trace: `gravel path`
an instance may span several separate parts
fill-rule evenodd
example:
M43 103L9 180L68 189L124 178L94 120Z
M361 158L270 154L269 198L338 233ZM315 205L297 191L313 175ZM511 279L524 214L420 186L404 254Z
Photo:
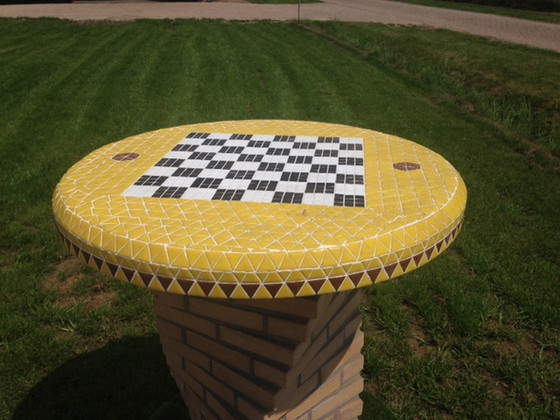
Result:
M508 42L526 45L560 52L560 24L532 21L500 16L421 6L384 0L323 0L322 3L301 4L300 19L369 22L428 26L473 34ZM176 18L217 18L231 20L252 20L256 19L285 20L297 19L298 5L267 5L242 2L226 1L227 2L181 3L136 2L82 2L63 4L0 5L0 17L56 17L75 20L122 20Z

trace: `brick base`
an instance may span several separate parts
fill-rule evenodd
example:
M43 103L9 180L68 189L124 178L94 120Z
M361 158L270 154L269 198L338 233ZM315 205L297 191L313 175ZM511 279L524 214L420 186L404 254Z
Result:
M259 419L278 420L346 420L356 418L362 413L362 404L359 395L363 388L363 380L360 373L363 368L361 318L358 308L360 292L356 290L347 292L304 298L269 300L218 300L184 296L155 292L155 308L162 346L170 369L193 420Z

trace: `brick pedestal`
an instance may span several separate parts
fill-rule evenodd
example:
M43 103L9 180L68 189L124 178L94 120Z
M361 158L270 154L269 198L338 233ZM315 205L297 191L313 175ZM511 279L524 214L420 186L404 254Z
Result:
M361 318L358 308L360 290L303 298L268 300L221 300L192 297L156 292L154 301L162 346L169 366L193 420L259 419L280 420L346 420L356 418L362 413L362 404L359 395L363 388L363 380L360 373L363 368Z

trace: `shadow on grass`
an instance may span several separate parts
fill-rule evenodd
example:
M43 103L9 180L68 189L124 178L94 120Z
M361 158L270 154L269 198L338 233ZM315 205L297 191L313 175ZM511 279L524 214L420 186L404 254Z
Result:
M147 419L152 418L173 420L188 417L180 400L176 386L170 374L161 349L158 336L154 334L146 337L131 337L111 342L101 349L75 357L56 369L33 388L17 408L12 419L24 419Z
M360 420L397 420L397 417L392 413L390 409L385 403L381 397L371 394L367 392L363 392L360 396L363 402L363 411Z
M188 420L189 416L167 367L157 334L144 337L130 337L110 342L103 348L77 356L59 367L37 384L15 410L12 420L85 419L104 420L123 419L176 420ZM381 399L365 392L361 396L364 402L363 420L391 419L395 418Z

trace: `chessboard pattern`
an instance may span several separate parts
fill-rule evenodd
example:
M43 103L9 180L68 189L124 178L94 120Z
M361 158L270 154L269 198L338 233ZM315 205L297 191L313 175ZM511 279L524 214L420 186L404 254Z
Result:
M124 192L124 196L188 199L197 200L216 200L270 203L281 203L352 207L365 207L364 162L363 138L236 134L192 132L188 135Z

